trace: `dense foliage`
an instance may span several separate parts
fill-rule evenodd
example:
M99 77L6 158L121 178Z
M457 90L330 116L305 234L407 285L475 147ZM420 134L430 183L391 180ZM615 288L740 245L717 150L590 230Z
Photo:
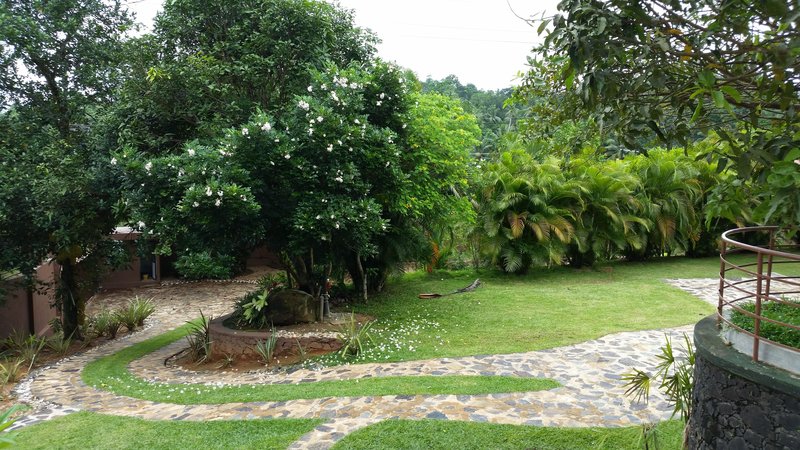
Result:
M665 145L687 145L713 131L725 144L707 148L706 155L717 159L721 170L732 161L741 179L752 179L764 187L763 206L756 211L756 220L776 222L795 228L799 222L797 185L800 121L795 110L800 96L800 56L797 3L777 1L753 2L693 0L686 1L568 0L559 3L559 13L539 24L539 33L546 31L545 43L536 50L519 97L540 99L541 111L555 114L557 125L575 116L598 126L607 150L646 151L656 139Z
M708 255L716 250L716 238L708 232L730 228L734 222L743 220L738 214L753 201L746 201L733 209L716 201L715 188L727 182L730 176L719 174L713 165L686 155L681 148L670 151L655 148L647 155L632 155L620 160L593 158L562 160L552 157L540 162L524 151L504 152L498 162L490 164L481 180L480 223L485 234L484 250L506 272L523 273L533 264L559 264L564 260L575 266L590 265L597 261L622 257L638 260L655 256L675 254Z
M116 196L113 182L107 170L107 159L99 156L102 152L91 144L90 131L94 123L96 110L109 102L119 79L123 50L123 38L132 25L131 19L117 1L84 0L76 1L5 1L0 5L0 185L0 261L0 273L20 272L30 281L34 269L49 254L63 267L56 291L56 304L62 311L64 334L77 336L85 302L75 272L76 261L85 255L102 256L105 240L116 221L112 208Z

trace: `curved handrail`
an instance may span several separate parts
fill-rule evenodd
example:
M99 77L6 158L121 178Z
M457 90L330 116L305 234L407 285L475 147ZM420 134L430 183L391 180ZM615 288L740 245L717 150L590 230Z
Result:
M753 338L753 349L752 356L755 361L759 360L760 340L800 353L798 349L769 339L761 335L761 322L796 330L800 330L797 325L782 322L762 315L762 305L772 301L800 308L800 303L787 302L779 297L788 294L797 294L796 286L800 286L800 276L773 275L773 265L800 263L800 254L777 250L776 235L780 228L776 226L758 226L732 229L723 233L721 238L719 295L717 313L717 323L723 323ZM748 331L732 323L723 313L732 310L737 311L753 319L753 331ZM767 246L762 246L744 243L736 239L736 234L755 233L769 233L769 240ZM754 255L755 261L736 263L726 255L744 252ZM754 312L747 311L736 304L745 301L755 303ZM734 274L742 275L741 279L725 279Z

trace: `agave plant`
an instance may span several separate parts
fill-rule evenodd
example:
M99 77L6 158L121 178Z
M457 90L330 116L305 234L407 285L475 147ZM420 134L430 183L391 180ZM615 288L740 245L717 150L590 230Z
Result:
M503 153L497 163L490 165L483 183L483 191L479 207L482 226L488 241L487 246L493 253L497 262L506 272L523 273L534 263L558 263L562 259L566 245L572 238L574 231L573 223L578 195L575 183L566 180L556 160L548 160L542 163L537 162L527 153L518 150Z
M372 343L372 338L369 331L375 322L373 321L365 323L361 325L355 320L355 315L351 314L351 319L338 330L338 338L343 345L339 352L345 356L357 356L363 352L368 341Z

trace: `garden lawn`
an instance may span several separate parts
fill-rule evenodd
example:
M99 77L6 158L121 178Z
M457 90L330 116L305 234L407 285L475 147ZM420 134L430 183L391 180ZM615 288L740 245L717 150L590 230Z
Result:
M197 384L151 383L134 376L127 369L128 363L184 336L189 326L185 326L133 345L113 354L89 363L82 373L83 380L89 385L111 391L118 395L133 397L154 401L181 404L216 404L236 402L277 401L314 398L392 395L427 395L450 394L473 395L495 393L526 392L551 389L561 386L557 382L546 379L503 376L412 376L380 377L295 384L274 384L211 386Z
M593 339L615 332L653 329L692 324L714 311L713 307L689 294L662 281L668 278L717 277L719 269L719 259L666 258L645 263L617 263L593 269L578 270L567 268L537 269L525 276L505 275L492 271L478 273L471 271L408 274L389 283L386 292L372 297L367 305L356 305L354 310L380 318L375 328L378 345L364 354L358 361L394 361L487 354L526 352L572 344ZM418 299L418 293L446 293L469 285L477 277L484 283L476 291L434 299ZM336 357L322 358L330 364L338 362Z
M348 435L334 446L333 450L358 449L456 449L525 449L548 450L631 450L644 448L641 426L621 428L565 428L522 426L436 420L409 421L403 420L388 420L356 431ZM649 448L670 449L681 449L683 423L679 421L669 421L657 425L651 432L658 444L651 440Z
M17 447L21 449L180 449L237 448L283 449L319 424L322 420L302 419L216 421L197 422L189 421L153 421L83 412L79 412L24 428L16 434Z

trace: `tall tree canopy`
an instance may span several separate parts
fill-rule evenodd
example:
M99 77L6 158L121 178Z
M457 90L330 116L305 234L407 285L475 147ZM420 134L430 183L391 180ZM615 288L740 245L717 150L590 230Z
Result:
M564 0L559 5L559 13L539 24L540 33L547 29L544 44L537 49L521 92L545 94L552 100L560 101L569 114L579 108L604 130L615 132L617 139L631 150L642 150L653 136L668 145L691 141L712 130L728 144L709 149L720 161L720 170L731 160L740 176L775 186L793 182L791 176L800 167L793 162L800 154L800 120L796 112L800 93L800 7L797 3L774 0L760 2L695 0L678 1L660 0ZM769 220L779 210L783 221L800 222L799 197L792 197L787 204L777 204L771 199L764 198L762 220ZM773 173L773 168L785 166L789 179L783 172Z
M98 107L108 103L118 82L123 53L123 37L132 25L131 19L117 1L87 0L11 0L0 3L0 181L0 246L5 249L0 255L0 271L18 271L30 278L35 267L48 255L53 255L63 268L55 298L61 310L66 335L77 333L84 303L75 274L76 259L90 253L97 252L115 223L112 208L114 193L103 166L107 158L100 158L88 138Z
M353 25L352 12L322 1L290 0L246 0L233 2L222 0L172 0L166 2L163 10L156 18L154 32L137 40L137 52L131 55L132 76L120 94L114 113L106 122L106 144L112 147L127 145L149 153L179 152L185 143L194 139L215 139L223 129L246 122L257 107L268 112L280 111L308 86L311 80L310 69L321 70L328 61L342 67L352 63L367 64L374 51L373 45L376 39L369 33Z

